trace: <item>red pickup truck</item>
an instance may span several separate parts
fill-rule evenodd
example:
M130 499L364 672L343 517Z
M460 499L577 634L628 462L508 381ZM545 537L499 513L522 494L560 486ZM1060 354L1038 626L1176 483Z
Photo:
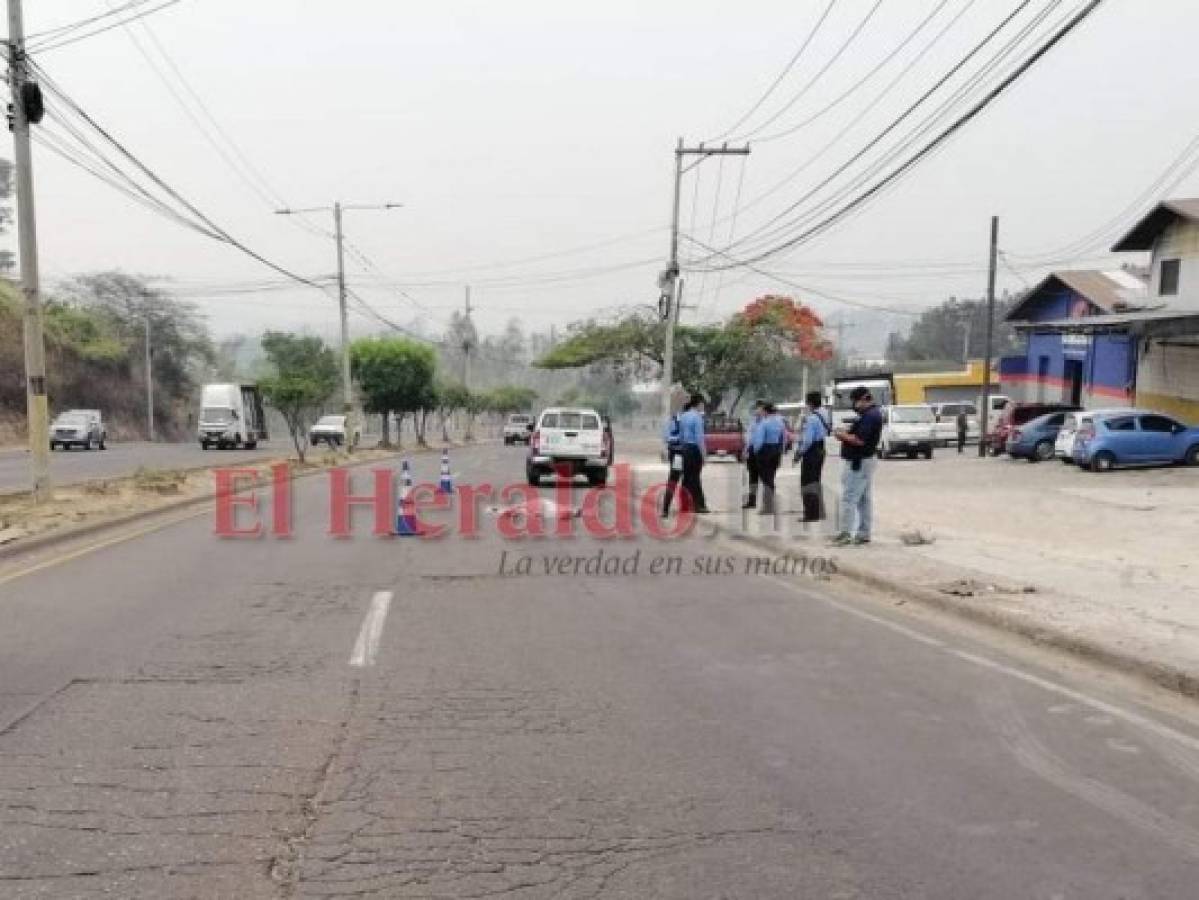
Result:
M710 458L729 458L739 460L744 459L745 449L745 429L740 419L730 417L723 413L713 413L705 417L705 453Z

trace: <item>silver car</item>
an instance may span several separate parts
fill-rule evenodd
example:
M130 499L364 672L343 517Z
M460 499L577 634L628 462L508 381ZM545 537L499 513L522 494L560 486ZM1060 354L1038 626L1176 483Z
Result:
M98 410L69 410L57 416L51 424L49 431L49 447L52 451L58 448L66 450L76 446L89 450L95 449L106 450L106 428Z

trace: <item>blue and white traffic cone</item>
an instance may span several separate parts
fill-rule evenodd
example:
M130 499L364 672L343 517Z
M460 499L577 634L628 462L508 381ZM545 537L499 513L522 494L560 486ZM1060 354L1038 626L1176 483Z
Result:
M419 536L419 527L416 517L413 499L412 500L413 482L409 461L405 459L402 463L402 481L397 506L395 533L398 536Z
M440 476L438 491L443 494L453 494L453 485L448 450L442 450Z

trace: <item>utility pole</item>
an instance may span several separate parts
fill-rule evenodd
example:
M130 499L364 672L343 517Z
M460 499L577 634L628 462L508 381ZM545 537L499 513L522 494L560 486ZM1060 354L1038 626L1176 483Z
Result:
M41 94L36 83L29 81L21 0L8 0L8 50L11 99L11 127L13 134L21 285L24 298L24 352L27 401L27 425L31 464L31 492L35 503L46 503L53 498L49 470L47 385L34 200L30 125L40 121L42 112Z
M475 335L471 315L472 310L471 303L471 285L465 285L465 309L464 322L465 326L462 347L464 356L463 363L463 384L466 389L470 390L471 374L471 354L474 348Z
M994 313L998 250L998 233L999 221L997 216L992 216L991 221L987 299L987 311L985 356L983 378L982 407L980 414L980 428L979 457L986 455L986 439L990 406L991 382L991 372L993 353Z
M151 334L151 320L148 311L145 317L145 364L147 415L147 439L151 442L155 441L154 397Z
M667 267L659 276L659 313L666 326L663 356L661 411L663 420L669 417L671 392L674 378L674 333L678 322L681 303L680 267L678 258L681 185L683 174L709 157L732 155L747 156L750 152L749 147L729 148L727 143L717 147L705 147L702 143L697 147L686 147L683 138L679 137L675 152L675 171L672 210L670 252ZM696 162L685 168L683 162L685 156L697 156Z
M343 216L344 211L362 211L389 210L402 207L401 203L388 203L376 205L346 205L338 201L331 207L317 207L302 209L282 209L275 212L279 215L302 215L316 213L332 212L335 226L334 237L336 249L341 351L341 369L343 388L343 411L347 418L347 441L345 446L349 452L353 452L353 441L348 438L352 433L354 405L350 355L348 304L348 294L345 274Z

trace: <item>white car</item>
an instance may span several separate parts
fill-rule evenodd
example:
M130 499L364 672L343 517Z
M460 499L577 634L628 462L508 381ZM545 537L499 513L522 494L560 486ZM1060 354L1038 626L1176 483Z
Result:
M969 402L947 402L933 405L933 409L936 421L936 433L938 445L943 447L956 446L958 433L957 424L957 416L964 409L967 415L967 423L966 442L977 444L980 436L980 427L976 404Z
M331 447L345 446L347 439L347 415L327 415L320 418L310 430L309 438L312 446L316 446L323 441ZM361 438L361 432L354 428L351 447L357 446Z
M592 486L606 484L614 450L611 429L597 410L588 408L550 408L541 412L530 439L526 465L527 482L531 485L539 485L543 476L561 471L569 477L585 475Z
M1055 441L1054 453L1055 457L1065 464L1074 465L1073 453L1076 435L1081 426L1091 424L1094 415L1098 413L1111 413L1125 408L1104 408L1106 409L1085 410L1068 413Z
M49 447L51 451L59 447L66 451L73 446L78 446L88 450L95 449L106 450L106 429L99 410L75 409L64 412L57 416L51 424L49 432Z
M510 414L504 426L502 434L504 445L510 445L516 443L529 443L534 425L532 417L526 414Z
M913 405L897 405L882 407L883 429L877 452L881 460L898 453L903 453L913 459L919 454L930 460L933 456L933 448L938 439L936 431L936 419L932 406L925 404Z

